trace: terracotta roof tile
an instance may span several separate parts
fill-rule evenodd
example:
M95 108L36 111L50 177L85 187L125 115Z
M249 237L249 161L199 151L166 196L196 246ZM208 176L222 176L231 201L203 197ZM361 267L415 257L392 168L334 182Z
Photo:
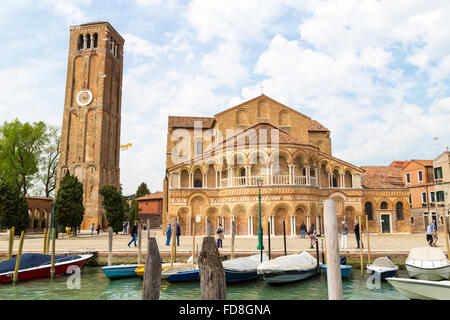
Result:
M212 117L196 117L174 116L169 116L168 123L169 128L194 128L194 122L197 121L201 121L202 127L203 128L212 128L215 119Z
M156 191L156 192L146 195L142 197L137 198L135 199L139 201L143 200L158 199L162 199L164 194L163 193L162 191Z
M315 120L311 120L309 126L308 130L311 131L329 132L330 132L329 130L317 121Z
M402 177L402 167L390 166L361 166L361 168L366 171L362 173L362 184L363 188L370 189L392 189L405 188Z
M406 167L409 163L409 161L394 161L388 166L397 167L403 168Z
M423 160L413 159L410 161L414 161L424 166L433 166L433 164L432 160Z

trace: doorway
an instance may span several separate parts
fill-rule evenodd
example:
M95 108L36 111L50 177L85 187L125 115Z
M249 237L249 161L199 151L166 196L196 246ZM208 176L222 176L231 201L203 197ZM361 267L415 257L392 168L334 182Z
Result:
M381 214L380 216L381 228L381 232L384 233L390 233L391 231L391 223L390 218L391 220L390 214Z

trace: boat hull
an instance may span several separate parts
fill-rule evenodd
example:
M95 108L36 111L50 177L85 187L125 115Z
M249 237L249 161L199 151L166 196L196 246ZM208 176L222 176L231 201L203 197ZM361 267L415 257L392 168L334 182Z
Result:
M257 279L261 276L255 271L247 272L242 272L224 269L227 283L235 283Z
M386 280L386 278L393 277L395 277L396 276L398 272L398 268L384 268L367 266L367 269L370 275L374 275L378 278L382 280Z
M18 281L22 281L34 279L50 277L51 275L51 265L44 265L44 266L27 269L18 271ZM54 268L55 270L55 276L58 276L68 274L68 266L76 266L80 268L85 265L92 256L93 255L87 255L79 259L67 261L61 263L55 264ZM8 283L12 282L14 276L14 272L8 272L10 273L0 275L0 283Z
M450 266L446 266L438 268L421 268L410 264L406 264L406 268L409 276L411 278L415 278L421 280L436 281L449 279L450 273Z
M262 276L265 281L270 284L281 284L294 282L302 280L309 278L318 274L318 268L302 271L287 271L268 273L263 273Z
M180 272L177 273L166 277L165 280L172 283L177 282L197 281L199 280L199 272L197 269L196 271L192 271Z
M394 278L387 278L386 280L400 293L406 297L411 299L430 300L450 300L450 281L443 281L439 282L433 281L410 279Z
M351 275L352 266L342 265L340 265L341 277L344 278L349 278ZM327 266L325 265L321 265L321 268L325 276L327 275Z
M135 269L141 266L138 264L130 264L126 265L121 265L107 266L102 268L102 270L106 276L110 279L116 279L123 278L136 277L137 275L135 271Z

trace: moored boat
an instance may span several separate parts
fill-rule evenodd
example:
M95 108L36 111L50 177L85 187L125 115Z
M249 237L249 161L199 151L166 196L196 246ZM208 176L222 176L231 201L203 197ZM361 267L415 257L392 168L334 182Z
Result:
M123 264L119 265L115 265L107 266L102 267L102 270L106 276L110 279L115 279L131 277L136 277L137 275L135 271L135 269L141 266L138 264Z
M405 264L409 277L424 280L436 281L449 279L450 273L450 264L442 250L438 248L429 247L412 248L405 262Z
M178 282L195 281L199 280L199 269L197 264L193 264L189 265L185 265L169 267L162 271L162 275L161 278L169 282Z
M346 265L340 265L341 277L344 278L349 278L351 275L352 266ZM323 264L320 267L322 270L325 276L327 275L327 265Z
M261 276L257 273L257 268L261 263L261 254L255 255L228 260L222 262L224 269L227 283L232 283L239 282L256 279ZM263 262L269 260L269 258L264 252L263 257Z
M51 277L51 255L32 253L25 253L21 255L18 273L18 281L28 280L47 277ZM54 265L55 274L56 276L68 274L68 270L69 266L83 267L94 254L83 254L81 255L55 256ZM2 262L0 262L0 283L5 283L10 282L13 280L16 261L16 257Z
M433 281L412 279L398 278L387 278L386 280L400 293L406 297L411 299L430 300L450 300L450 281Z
M370 274L373 275L382 280L384 280L389 277L394 277L397 273L399 268L387 257L380 257L376 259L375 259L372 264L368 265L367 264L367 269Z
M145 265L140 265L134 271L136 276L143 277L145 272ZM165 263L161 265L161 269L164 270L168 268L177 266L188 265L185 263L173 263L173 265L170 264L172 263Z
M272 260L266 261L260 264L257 269L258 274L261 274L265 281L271 284L282 284L301 280L309 278L319 273L319 266L316 259L305 251L300 254L296 254L281 256Z

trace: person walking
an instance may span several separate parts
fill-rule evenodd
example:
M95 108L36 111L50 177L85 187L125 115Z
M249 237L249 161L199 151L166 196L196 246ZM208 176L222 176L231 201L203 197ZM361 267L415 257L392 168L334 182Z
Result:
M430 246L433 246L433 239L434 229L434 225L432 221L427 227L426 239L427 241Z
M438 238L438 232L436 220L433 220L433 234L432 232L433 241L432 245L435 247L437 247L436 242L437 244Z
M222 226L223 225L219 224L218 229L216 231L218 237L217 242L217 247L219 248L223 247L222 242L223 238L224 240L224 235L223 231Z
M166 246L169 246L170 244L171 237L172 231L170 223L169 222L166 228L166 236L167 234Z
M97 235L99 235L100 231L100 227L101 229L100 224L98 224L97 227Z
M310 237L310 246L312 250L314 247L316 236L316 232L314 224L312 224L309 231L308 232L308 233Z
M307 229L306 225L305 225L303 221L300 227L301 239L305 239L305 236Z
M136 248L137 246L136 242L137 238L137 224L136 221L130 229L130 234L132 238L128 244L128 247L130 247L130 245L133 241L135 245Z
M342 223L341 234L341 248L343 249L347 249L347 243L348 227L344 220Z
M357 222L354 229L356 239L357 243L357 248L355 249L359 249L360 247L360 237L359 222ZM364 247L362 240L361 238L361 245L363 249ZM362 225L361 227L361 233L363 230Z
M181 234L181 229L179 224L177 221L176 226L176 234L177 242L177 246L179 246L179 238Z
M94 228L94 224L93 222L90 229L90 233L92 237L93 236L95 227Z

